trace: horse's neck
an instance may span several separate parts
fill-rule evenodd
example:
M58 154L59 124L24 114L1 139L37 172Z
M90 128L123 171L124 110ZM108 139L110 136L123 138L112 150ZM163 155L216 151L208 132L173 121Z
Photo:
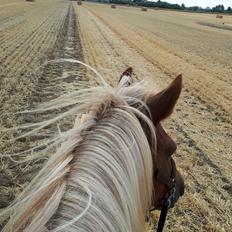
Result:
M139 204L135 201L134 192L130 190L130 184L126 179L126 174L121 173L125 178L121 180L113 176L113 171L109 176L110 169L106 168L103 169L101 165L91 164L87 170L81 160L77 166L77 171L73 171L72 176L69 180L68 184L66 187L66 192L61 203L57 219L59 220L58 226L63 225L76 218L76 222L72 224L73 231L95 231L114 232L118 231L122 232L126 231L130 232L141 232L141 225L143 228L138 211L141 211L137 208ZM121 185L121 188L117 187L114 185Z
M120 110L115 110L113 116L105 117L103 121L95 122L95 116L90 114L83 116L75 122L76 131L70 131L70 138L62 144L47 166L42 171L40 183L44 188L39 192L35 192L30 200L28 209L20 215L16 223L20 229L31 218L31 214L35 213L30 223L25 231L30 232L30 231L41 232L45 227L59 231L79 231L87 232L91 231L114 232L140 232L144 230L147 210L151 196L152 182L152 159L149 145L146 137L139 123L135 120L134 116ZM46 179L52 180L54 191L49 186ZM20 218L25 218L23 222Z
M141 191L139 186L138 173L131 175L130 165L136 170L136 161L132 154L127 154L120 151L114 143L114 138L108 139L108 137L102 139L100 134L94 134L89 140L88 144L84 144L81 151L75 151L79 154L74 154L73 157L78 157L72 165L72 170L67 181L66 190L58 210L51 221L54 227L61 226L66 224L72 222L70 228L74 231L81 231L86 232L90 231L117 232L139 232L143 231L145 217L143 208L145 207L141 201L140 196ZM76 122L75 126L77 126L88 116L84 116Z

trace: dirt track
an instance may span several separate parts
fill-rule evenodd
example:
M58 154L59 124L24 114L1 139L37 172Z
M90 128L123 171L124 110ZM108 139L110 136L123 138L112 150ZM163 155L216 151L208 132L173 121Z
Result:
M80 28L85 60L102 73L106 74L110 81L115 82L121 70L129 65L134 67L137 78L149 81L154 87L160 89L165 86L179 73L183 73L184 81L184 89L173 118L164 123L169 132L178 143L178 150L175 157L180 168L185 177L187 186L185 196L169 216L167 231L229 231L231 224L231 208L232 182L231 170L232 166L231 159L231 74L231 63L227 61L231 58L231 54L226 50L230 47L231 32L199 27L198 20L209 20L208 16L202 15L199 19L195 20L198 14L194 15L165 11L157 12L150 10L146 13L134 8L122 7L111 9L109 5L93 4L85 4L80 7L76 7ZM218 47L222 40L224 44L212 59L211 47ZM198 39L194 42L194 37L197 33L204 37ZM176 36L177 32L185 34L183 38ZM183 40L192 42L188 48ZM172 16L177 18L172 21ZM159 21L155 23L154 18ZM170 34L165 33L166 29Z

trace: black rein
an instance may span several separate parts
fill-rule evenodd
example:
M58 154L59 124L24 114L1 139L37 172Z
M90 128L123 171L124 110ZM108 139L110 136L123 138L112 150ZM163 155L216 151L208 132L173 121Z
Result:
M164 199L162 203L161 211L158 224L157 231L158 232L162 232L164 227L168 210L169 209L173 207L175 203L178 198L176 188L176 166L174 161L171 157L172 171L171 176L172 177L168 178L163 174L158 171L160 170L158 170L154 173L154 177L156 180L157 181L167 186L168 190L169 188L168 194Z

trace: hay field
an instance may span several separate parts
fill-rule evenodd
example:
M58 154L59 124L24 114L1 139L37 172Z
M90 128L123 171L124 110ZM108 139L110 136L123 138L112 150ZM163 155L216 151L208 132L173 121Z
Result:
M81 35L84 53L87 61L113 78L119 69L129 65L133 66L138 77L148 80L156 88L160 88L170 82L177 74L182 73L184 78L184 89L175 113L172 118L165 123L169 132L177 142L179 146L175 158L186 180L186 194L169 214L166 231L230 231L232 224L232 206L231 202L232 186L231 138L232 94L231 82L232 60L232 31L228 29L232 22L232 16L226 16L221 20L216 19L215 15L185 13L172 11L154 10L150 9L146 12L142 12L139 8L125 7L120 6L113 10L109 5L86 3L76 11L79 18ZM153 220L157 219L156 213Z
M110 8L110 5L88 3L84 2L82 6L77 6L76 2L61 0L38 0L34 3L27 3L21 0L8 1L0 0L0 129L25 123L37 122L38 115L23 116L13 114L18 111L30 107L76 88L75 83L80 87L95 84L88 72L78 73L79 67L74 65L48 65L38 69L39 65L48 60L60 58L73 58L83 60L98 70L109 81L114 83L124 68L133 65L137 79L145 79L157 90L167 85L177 74L182 73L184 78L184 88L179 102L173 117L164 123L167 130L177 142L178 148L175 159L186 180L186 194L169 213L165 231L230 231L232 227L232 173L231 141L232 91L231 87L232 55L232 16L226 16L222 19L216 19L215 15L185 13L172 11L150 10L143 12L139 8L125 7ZM19 157L15 160L11 160L7 157L2 157L0 165L1 188L0 193L0 208L7 206L40 168L47 154L30 163L21 161L26 157ZM38 136L32 139L15 143L9 143L9 138L16 136L11 132L7 133L3 132L0 136L0 153L6 153L19 151L38 143L46 141L46 136ZM60 76L67 76L65 86L58 80ZM156 223L157 215L155 211L152 222Z
M53 117L57 112L50 112L50 115L23 114L18 114L18 112L35 107L40 103L59 96L73 89L78 82L74 80L80 76L80 68L76 65L60 64L54 63L46 64L47 61L63 58L69 58L83 60L80 43L80 39L77 32L75 13L70 1L54 0L38 0L32 3L21 0L9 2L10 1L0 0L0 158L0 210L10 204L39 170L49 154L41 154L38 158L34 157L33 161L27 161L27 156L17 156L11 157L6 154L18 153L23 150L45 143L47 139L52 133L52 129L48 128L32 138L18 140L13 142L13 138L25 132L21 130L15 131L6 131L6 128L17 127L18 125L35 123L42 120L46 120L48 116ZM0 217L0 231L2 222ZM65 82L60 79L65 77Z

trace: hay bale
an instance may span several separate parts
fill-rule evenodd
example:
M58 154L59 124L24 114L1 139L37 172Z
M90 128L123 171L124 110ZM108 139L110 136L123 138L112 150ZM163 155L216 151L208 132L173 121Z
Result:
M146 7L142 7L141 10L142 11L147 11L147 8Z
M117 7L115 6L117 5L113 4L112 3L111 8L115 9Z
M77 1L77 5L82 5L82 1Z
M24 1L31 2L35 2L35 0L26 0Z
M217 14L216 17L217 18L222 19L223 17L223 15L221 15Z

